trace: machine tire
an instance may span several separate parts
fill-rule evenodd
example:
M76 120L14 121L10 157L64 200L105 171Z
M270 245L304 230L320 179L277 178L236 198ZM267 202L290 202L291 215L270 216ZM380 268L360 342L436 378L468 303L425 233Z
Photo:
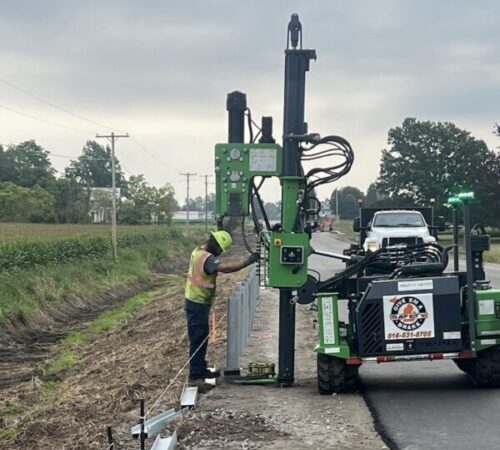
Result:
M475 360L474 369L469 375L478 387L489 388L495 388L500 387L500 346L495 346L479 352Z
M345 359L335 357L330 355L318 354L317 357L317 370L318 390L321 395L331 395L334 393L341 393L354 390L359 386L359 366L347 366Z
M456 359L454 361L458 368L462 371L467 374L471 374L474 372L475 368L475 360L473 359Z

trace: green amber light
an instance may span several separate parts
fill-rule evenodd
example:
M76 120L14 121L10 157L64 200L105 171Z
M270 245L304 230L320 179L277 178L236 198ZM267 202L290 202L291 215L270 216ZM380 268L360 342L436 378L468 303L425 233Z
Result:
M463 201L466 200L473 200L474 198L474 192L464 192L458 194L458 198Z
M461 200L458 196L454 196L449 198L448 199L447 203L451 205L457 205L461 204Z

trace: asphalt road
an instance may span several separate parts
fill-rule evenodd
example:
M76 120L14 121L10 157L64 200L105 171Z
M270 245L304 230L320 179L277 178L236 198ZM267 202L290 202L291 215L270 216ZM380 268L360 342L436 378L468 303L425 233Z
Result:
M469 450L473 449L496 450L500 449L500 390L478 389L473 386L465 375L450 361L438 361L434 362L406 362L383 364L378 365L374 363L365 364L361 369L364 396L377 422L378 429L394 447L403 450L429 450L433 449L446 450ZM330 233L316 233L312 241L314 248L340 253L347 245ZM324 257L312 256L310 266L321 273L323 278L329 276L343 267L342 263ZM500 265L486 264L486 273L493 286L500 287Z

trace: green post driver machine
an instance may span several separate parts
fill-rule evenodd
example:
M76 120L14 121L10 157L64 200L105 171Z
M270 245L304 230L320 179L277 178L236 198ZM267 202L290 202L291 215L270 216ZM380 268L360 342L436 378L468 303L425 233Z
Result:
M310 243L312 231L309 219L318 215L320 204L314 193L317 187L337 180L349 172L354 160L354 154L348 141L338 136L322 137L309 131L304 119L305 76L317 52L302 48L302 25L294 13L288 26L285 62L283 141L281 146L273 139L272 118L263 116L260 131L255 133L245 94L237 91L228 94L228 143L217 144L215 150L217 227L223 228L226 217L241 217L243 232L245 218L251 214L259 236L261 282L267 286L279 289L279 353L277 381L280 386L290 386L294 383L295 304L318 303L319 343L315 350L318 358L318 387L321 394L344 391L357 385L359 366L368 361L384 362L425 359L452 359L480 386L500 386L500 291L491 288L484 278L481 253L489 248L489 238L484 235L471 237L467 195L459 200L464 207L464 215L467 271L446 272L449 250L459 244L446 248L433 244L399 245L382 248L374 252L344 255L314 250ZM282 193L281 223L270 226L260 194L261 185L270 177L279 177ZM346 268L327 280L321 280L308 270L308 257L313 253L346 261ZM382 263L392 265L393 269L388 275L368 275L370 266ZM338 312L341 303L347 303L348 318L343 321ZM302 164L320 160L322 165L305 171ZM250 142L245 143L245 122L250 130ZM263 227L258 219L258 209L263 219Z

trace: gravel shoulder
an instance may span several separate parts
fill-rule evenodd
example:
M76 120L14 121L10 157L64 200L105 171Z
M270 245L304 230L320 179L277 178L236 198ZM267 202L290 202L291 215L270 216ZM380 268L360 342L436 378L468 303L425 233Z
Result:
M223 383L201 399L197 411L190 415L178 429L181 439L182 448L204 450L220 448L231 449L323 449L327 448L344 449L383 449L387 448L375 430L372 417L362 397L358 393L329 396L319 396L316 385L316 358L313 350L316 339L316 332L313 328L313 315L308 306L297 305L296 353L296 383L293 387L281 389L274 386L246 386ZM258 305L253 332L240 364L244 367L251 361L266 361L277 362L278 336L278 292L263 289Z

